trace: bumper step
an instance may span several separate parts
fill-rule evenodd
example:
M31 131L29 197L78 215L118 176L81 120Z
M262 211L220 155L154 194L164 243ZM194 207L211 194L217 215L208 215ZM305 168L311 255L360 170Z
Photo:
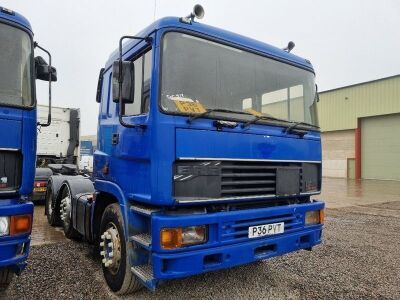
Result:
M135 204L137 205L131 205L130 209L135 212L144 215L149 216L153 213L160 211L158 208L147 207L147 206Z
M143 283L146 287L153 291L154 291L156 286L156 282L157 282L153 275L153 269L152 265L151 265L145 264L147 265L133 266L131 269L134 275L138 277Z
M130 237L130 240L136 242L140 245L148 249L152 248L151 247L151 238L150 234L146 233L139 233L141 234L134 235Z

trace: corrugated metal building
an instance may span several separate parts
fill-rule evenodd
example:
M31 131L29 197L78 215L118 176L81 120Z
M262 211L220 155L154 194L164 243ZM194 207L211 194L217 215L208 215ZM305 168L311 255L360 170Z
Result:
M323 160L323 176L334 177L373 179L400 180L400 75L389 77L321 92L318 107L318 113L322 134Z

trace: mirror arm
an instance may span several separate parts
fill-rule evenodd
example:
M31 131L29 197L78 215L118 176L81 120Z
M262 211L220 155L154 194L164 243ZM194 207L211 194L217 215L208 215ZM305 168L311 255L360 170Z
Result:
M119 41L119 72L118 76L119 92L119 121L122 126L129 128L144 128L147 126L143 124L131 124L127 123L123 120L122 113L122 85L123 81L122 74L122 55L123 57L122 50L122 43L124 39L144 40L147 44L152 42L152 37L148 36L143 38L144 37L128 36L122 36Z
M318 90L318 86L319 85L315 84L315 98L316 102L319 102L320 100Z
M44 48L40 46L37 42L34 42L34 48L36 48L36 47L47 53L47 54L49 58L49 63L48 67L49 73L49 101L48 118L47 123L43 124L42 124L39 122L37 122L37 125L39 125L43 127L47 127L50 126L51 122L51 112L52 96L51 92L52 74L52 61L51 63L52 58L50 52Z

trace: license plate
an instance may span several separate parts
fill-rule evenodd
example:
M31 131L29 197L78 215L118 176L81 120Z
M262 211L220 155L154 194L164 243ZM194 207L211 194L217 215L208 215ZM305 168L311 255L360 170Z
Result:
M250 226L248 229L248 238L255 238L264 236L271 235L279 234L284 232L284 222L279 222L281 223L276 223L261 225L254 226Z
M46 192L46 187L36 187L35 189L34 187L34 192Z

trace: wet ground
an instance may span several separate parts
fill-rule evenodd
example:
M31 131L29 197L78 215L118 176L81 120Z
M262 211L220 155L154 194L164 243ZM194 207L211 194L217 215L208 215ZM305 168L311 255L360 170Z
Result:
M340 179L324 179L323 194L315 198L326 199L327 208L323 244L316 247L311 252L303 251L249 265L168 282L161 284L155 293L143 290L124 299L322 299L400 299L400 182L367 180L359 182ZM66 240L61 232L48 226L43 213L43 206L36 206L32 248L26 271L13 282L5 297L11 299L117 299L106 287L103 279L99 262L92 259L90 247L83 243Z
M394 181L363 180L361 181L330 178L324 178L322 194L314 197L318 199L325 201L327 208L337 208L355 206L354 211L359 206L396 201L400 201L400 182ZM44 214L44 207L43 203L38 203L35 207L32 240L31 245L51 244L65 239L61 228L50 227ZM375 209L376 214L380 212L379 209Z
M326 202L326 208L336 208L352 206L359 206L396 201L400 201L400 181L366 180L351 180L335 178L324 178L322 185L322 194L315 197L316 199L320 199Z
M43 203L36 203L34 211L34 219L32 231L32 237L31 246L34 246L46 244L50 244L65 240L64 234L61 228L57 227L52 227L48 224L46 216L44 214L45 208Z

